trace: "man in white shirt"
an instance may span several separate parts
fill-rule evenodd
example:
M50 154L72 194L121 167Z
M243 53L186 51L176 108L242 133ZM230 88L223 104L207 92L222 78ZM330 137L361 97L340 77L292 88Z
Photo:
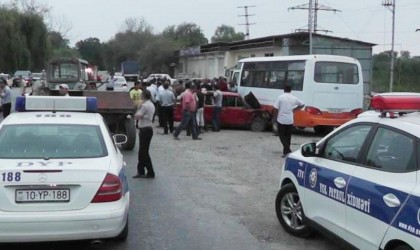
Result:
M113 91L114 89L114 87L116 80L114 77L115 74L112 72L110 75L110 77L106 83L106 90L109 91Z
M216 84L214 87L213 100L212 105L213 103L213 109L212 120L213 130L211 131L218 132L219 132L221 124L220 123L220 117L222 109L222 105L223 95L221 91L220 92L220 88L219 84Z
M294 119L293 120L294 111L304 108L304 103L296 97L291 94L291 85L284 85L284 93L279 96L274 105L274 111L273 115L276 119L278 127L278 135L282 144L283 148L283 153L282 157L285 158L291 151L290 147L291 143L291 137L293 129Z
M157 111L158 93L158 88L156 84L156 78L154 78L150 80L150 84L146 89L150 92L151 96L151 102L154 104L155 108L155 114L153 116L152 122L154 123L155 116L157 115Z

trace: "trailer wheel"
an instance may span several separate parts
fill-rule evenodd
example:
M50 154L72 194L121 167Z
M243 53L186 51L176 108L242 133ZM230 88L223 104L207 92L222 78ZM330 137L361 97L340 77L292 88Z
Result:
M130 118L126 118L124 121L124 125L125 133L127 137L127 141L126 143L122 145L122 149L127 150L133 150L135 146L137 134L136 136L136 130L134 120Z

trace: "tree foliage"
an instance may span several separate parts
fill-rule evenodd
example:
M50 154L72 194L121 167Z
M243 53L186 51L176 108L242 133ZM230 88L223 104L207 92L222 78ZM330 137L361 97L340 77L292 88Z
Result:
M42 17L35 11L27 12L23 12L16 8L17 7L0 6L0 37L2 37L2 41L0 44L0 51L2 51L0 58L0 68L6 72L12 72L17 69L39 69L43 67L45 63L45 56L47 53L47 35L48 33Z
M420 58L416 57L411 57L409 51L401 51L400 56L396 51L395 53L393 87L393 91L407 91L420 92L420 75L417 73L420 72ZM378 54L373 55L372 91L377 92L386 92L390 90L390 69L391 55L390 51L385 51Z
M212 36L211 41L212 43L221 42L227 42L240 41L245 39L245 34L241 32L235 32L235 31L234 27L226 25L222 25L218 27L217 27L213 37Z
M175 43L178 48L192 47L195 46L206 44L209 42L205 37L200 27L193 23L183 23L177 26L172 25L167 27L162 33L163 37Z
M80 54L81 57L86 60L90 63L97 65L101 68L103 68L104 64L103 63L103 54L102 45L99 39L97 38L87 38L89 39L82 40L76 43L76 48Z

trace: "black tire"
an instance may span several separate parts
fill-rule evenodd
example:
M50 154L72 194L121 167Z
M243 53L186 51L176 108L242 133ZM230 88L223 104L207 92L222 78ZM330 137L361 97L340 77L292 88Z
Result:
M134 120L130 118L126 118L124 121L124 125L125 133L127 137L127 142L124 144L122 144L122 149L127 150L133 150L135 146L137 134L136 136L136 129Z
M391 249L394 250L414 250L413 248L409 246L404 244L405 245L399 245Z
M258 132L263 132L266 128L267 124L265 120L263 118L259 117L255 117L252 122L250 126L251 131Z
M330 126L315 126L314 128L314 132L319 135L325 135L331 132L334 128Z
M312 229L306 224L306 220L299 196L296 189L293 184L290 183L283 186L280 190L277 195L275 204L276 208L276 213L279 221L283 228L290 234L299 237L309 237L312 233Z
M128 236L129 229L128 224L129 224L128 215L127 217L126 223L125 225L122 231L121 231L119 235L114 238L113 237L113 241L118 242L122 242L126 241L126 240Z
M271 124L273 134L277 136L278 134L278 125L276 119L273 118Z

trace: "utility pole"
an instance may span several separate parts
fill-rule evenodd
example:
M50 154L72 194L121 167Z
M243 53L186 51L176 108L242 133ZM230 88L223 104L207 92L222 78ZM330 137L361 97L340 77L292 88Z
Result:
M394 47L395 27L395 1L397 0L383 0L383 1L382 5L392 12L392 34L391 53L390 73L389 89L390 87L389 91L391 92L393 91L393 87L394 67Z
M308 22L307 29L297 29L298 32L305 31L309 33L309 54L312 54L312 33L317 33L318 31L322 31L327 33L332 31L326 30L319 30L318 27L317 20L318 15L318 11L327 11L340 12L340 10L331 8L323 5L319 5L318 0L309 0L308 4L299 5L294 7L290 7L289 10L294 10L298 9L303 10L308 10Z
M256 16L253 14L249 14L248 12L248 8L257 7L255 6L241 6L237 8L243 8L245 12L245 15L238 15L239 17L244 16L245 18L245 23L243 24L238 24L241 25L246 25L246 31L245 38L247 41L250 37L249 26L252 25L257 24L255 23L249 23L249 16Z

